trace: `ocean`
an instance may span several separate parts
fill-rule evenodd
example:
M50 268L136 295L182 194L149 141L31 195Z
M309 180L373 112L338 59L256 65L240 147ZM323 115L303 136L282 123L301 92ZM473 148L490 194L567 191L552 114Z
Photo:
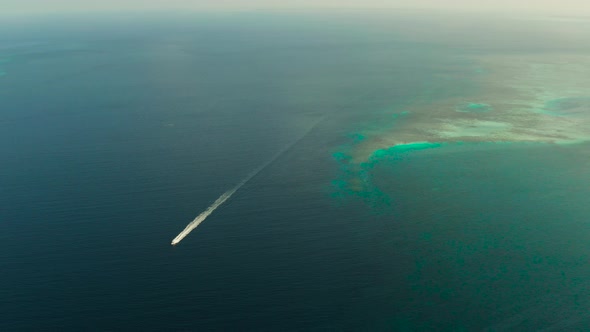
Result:
M566 64L551 62L556 49L584 60L590 45L575 33L548 46L546 34L530 28L530 21L484 18L413 13L273 13L125 14L13 18L0 24L0 331L163 331L254 330L259 331L450 330L583 330L590 326L588 276L590 252L590 147L578 126L590 111L582 101L565 114L527 117L532 130L575 133L546 137L521 129L499 100L510 97L522 104L567 97L577 102L587 81L568 73L576 87L566 86L567 80L555 75L550 92L539 90L538 82ZM545 64L543 73L536 65L529 83L541 97L532 97L528 90L500 90L490 84L509 71L506 63L515 57ZM169 242L199 213L265 163L269 163L174 248ZM486 105L485 113L442 111L447 103ZM589 22L552 20L548 30L585 27ZM403 135L407 150L386 150L399 143ZM497 34L512 29L517 32L502 40ZM441 144L411 146L420 140ZM468 129L451 127L469 120ZM553 123L540 116L559 116Z

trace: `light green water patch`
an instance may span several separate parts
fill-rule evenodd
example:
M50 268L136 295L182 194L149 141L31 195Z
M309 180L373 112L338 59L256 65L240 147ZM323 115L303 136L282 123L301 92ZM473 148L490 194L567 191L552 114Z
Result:
M449 143L429 142L414 142L410 143L404 144L399 144L395 146L385 149L381 149L374 151L370 158L367 164L371 164L376 161L386 158L391 159L391 158L396 159L402 154L414 151L429 149L438 148L443 146L443 144L447 144Z
M1 70L0 71L0 77L1 77L6 75L6 72Z
M375 168L378 164L396 162L408 159L412 154L419 153L428 153L429 155L448 154L458 152L469 152L502 150L509 149L511 150L518 149L544 148L556 145L551 143L539 142L532 142L489 141L475 142L469 142L458 141L454 142L417 142L405 144L400 144L390 148L376 150L371 156L367 162L361 164L361 168L367 171ZM559 145L573 145L579 143L584 143L584 141L579 141Z
M551 115L560 116L575 115L586 114L590 114L590 97L567 97L563 98L559 98L550 100L546 102L543 109L543 113Z
M469 102L465 103L461 103L454 109L458 112L469 113L479 113L492 111L493 109L490 104L480 103L476 103Z
M555 142L556 145L566 146L573 145L577 145L585 143L586 143L590 140L587 138L579 138L581 139L563 140Z

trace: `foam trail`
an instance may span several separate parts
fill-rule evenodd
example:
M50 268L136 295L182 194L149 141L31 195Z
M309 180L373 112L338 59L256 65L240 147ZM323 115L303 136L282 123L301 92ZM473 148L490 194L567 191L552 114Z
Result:
M253 171L244 179L234 187L224 193L216 200L204 211L200 214L192 221L172 240L171 245L175 246L177 244L196 228L211 214L220 206L225 202L237 191L265 168L272 163L284 153L293 147L308 135L324 118L323 116L315 123L300 137L290 144L286 146L274 155L266 162Z

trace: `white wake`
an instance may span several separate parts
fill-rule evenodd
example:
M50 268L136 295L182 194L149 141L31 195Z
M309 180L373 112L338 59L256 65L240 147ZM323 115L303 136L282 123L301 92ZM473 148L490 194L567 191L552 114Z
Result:
M184 239L184 238L196 228L210 215L233 195L237 191L250 180L263 170L265 168L272 163L284 153L290 149L298 143L310 133L323 119L322 117L315 123L299 138L279 151L266 162L257 168L244 179L234 187L221 195L218 199L213 202L213 204L200 214L192 221L172 240L171 244L174 246Z

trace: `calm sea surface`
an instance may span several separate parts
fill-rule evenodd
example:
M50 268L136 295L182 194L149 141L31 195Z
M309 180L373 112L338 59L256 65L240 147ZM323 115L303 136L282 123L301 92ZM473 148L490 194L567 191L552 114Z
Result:
M349 135L380 118L383 112L413 100L427 86L442 95L457 90L433 78L435 73L461 70L443 41L427 43L404 36L402 27L419 25L409 18L383 19L294 14L214 14L153 17L134 16L88 17L5 21L0 28L0 331L50 330L89 331L140 330L494 330L590 327L590 174L590 145L555 146L495 144L430 149L412 153L402 160L381 162L374 167L373 182L388 198L387 207L339 194L332 183L342 174L332 154L351 140ZM169 242L199 213L276 153L304 135L316 123L310 132L250 181L175 248Z

